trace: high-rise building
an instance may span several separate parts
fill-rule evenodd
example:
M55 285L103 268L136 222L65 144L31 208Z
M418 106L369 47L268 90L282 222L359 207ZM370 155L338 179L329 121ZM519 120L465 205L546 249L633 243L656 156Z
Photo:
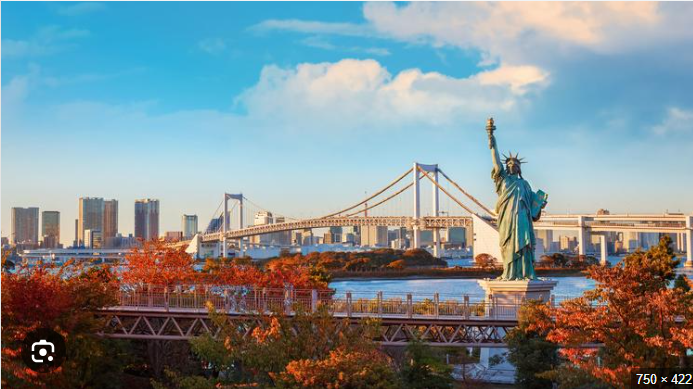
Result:
M102 232L96 229L92 230L93 229L88 229L84 231L84 246L87 248L102 248L102 242L103 244L102 236Z
M144 240L149 240L158 239L159 235L159 200L153 199L143 199L135 201L135 237Z
M254 225L258 225L271 224L274 222L272 213L267 211L261 211L256 213L254 220ZM250 237L250 243L261 244L267 244L267 245L272 243L272 234L264 234L262 235L256 235Z
M60 213L57 211L42 211L42 231L41 233L43 241L43 248L57 248L59 244L60 240Z
M38 244L39 220L39 209L36 207L23 208L19 207L13 207L11 212L12 222L12 227L11 238L13 244L36 245Z
M222 230L222 227L223 215L221 215L217 218L215 218L211 219L209 224L205 232L206 233L218 232Z
M282 246L290 246L292 242L291 241L291 231L283 231L271 234L271 240L272 244ZM286 221L284 216L276 216L274 219L274 223L285 223Z
M85 234L85 230L96 230L103 231L103 227L104 203L103 198L81 197L79 200L79 212L78 241L78 245L82 245L86 246Z
M563 251L569 251L574 252L578 246L577 237L574 237L565 235L561 235L559 240L560 246L560 250Z
M182 224L183 238L187 240L188 239L192 239L198 232L198 219L197 215L188 215L184 214L182 217Z
M420 230L419 237L420 235L420 244L426 246L424 245L429 245L433 244L433 231L431 230Z
M361 246L380 247L388 247L388 228L385 226L362 226L361 229L360 242Z
M178 242L182 240L183 236L183 232L181 231L167 231L165 234L165 240L169 242Z
M450 227L447 232L447 242L453 244L459 245L461 247L466 247L471 243L467 241L467 227Z
M79 224L79 220L77 219L75 219L74 236L73 247L78 247L79 245Z
M115 237L118 233L118 201L114 199L110 200L104 200L103 224L102 237L105 242L107 239Z
M255 216L254 225L272 224L273 222L273 216L271 212L265 211L259 211L261 212L257 212Z
M535 235L537 239L541 239L543 244L543 251L549 253L555 252L556 245L553 244L553 230L535 230Z

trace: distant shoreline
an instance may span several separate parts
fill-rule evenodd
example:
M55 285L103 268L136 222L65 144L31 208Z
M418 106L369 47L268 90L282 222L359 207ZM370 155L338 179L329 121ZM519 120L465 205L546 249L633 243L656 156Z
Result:
M456 268L448 268L446 269L407 269L399 271L378 271L356 272L336 271L330 272L333 281L366 280L383 280L381 279L396 280L427 279L473 279L494 278L502 275L500 270L493 271L470 268L454 269ZM544 277L571 277L584 275L584 269L565 268L545 269L536 269L537 276Z

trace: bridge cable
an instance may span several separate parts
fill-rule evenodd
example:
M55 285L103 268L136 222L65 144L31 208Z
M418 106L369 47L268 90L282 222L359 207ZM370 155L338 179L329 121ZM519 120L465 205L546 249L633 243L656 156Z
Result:
M263 207L247 198L248 197L243 196L243 200L244 199L252 205L253 205L261 210L268 212L272 212L267 208ZM285 219L296 220L301 220L296 218L291 217L281 214L278 213L275 215L284 217Z
M320 217L320 219L324 218L328 218L345 212L353 209L359 206L376 197L384 192L389 189L400 181L413 171L413 167L409 169L395 180L381 190L375 193L371 196L356 204L352 206L337 212L324 216Z
M475 212L473 211L453 196L444 188L431 177L426 171L419 167L418 170L420 170L423 175L427 178L436 186L454 201L464 209L469 212L475 215L480 216Z
M440 169L437 170L454 186L470 199L476 204L488 213L488 214L492 216L496 216L496 213L490 210L474 197L463 189Z
M216 209L212 214L210 221L216 219L216 217L215 216L219 213L217 212L221 212L221 208L224 200L221 200L219 204ZM217 230L213 231L209 231L206 228L205 233L214 233L218 232ZM209 228L209 225L208 226Z
M379 202L373 205L367 207L361 210L345 215L345 217L350 217L358 214L363 213L368 210L372 209L384 203L400 194L406 190L413 186L413 183L409 183L409 184L402 188L398 191L390 196Z

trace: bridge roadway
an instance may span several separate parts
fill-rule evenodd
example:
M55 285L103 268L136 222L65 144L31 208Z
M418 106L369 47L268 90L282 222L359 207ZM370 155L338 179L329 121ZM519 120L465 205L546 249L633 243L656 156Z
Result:
M357 325L365 319L379 319L380 329L376 341L389 346L404 346L419 333L425 343L434 346L463 347L505 347L505 334L518 324L516 314L521 302L501 304L496 301L464 295L461 299L441 300L438 294L428 296L407 294L403 296L385 298L382 292L378 292L375 298L354 296L350 291L339 297L332 295L333 291L265 289L261 290L241 289L231 289L199 292L163 291L121 292L120 305L99 311L106 319L106 326L100 334L107 337L128 339L185 340L205 334L217 337L221 329L209 318L209 303L236 328L242 329L245 337L262 322L262 315L295 315L297 310L312 312L324 305L335 319L335 325Z
M536 230L578 230L583 229L592 232L615 232L620 231L641 232L678 233L689 233L691 228L690 224L692 216L680 214L665 214L661 215L543 215L541 219L534 224ZM410 216L375 216L371 217L341 217L319 218L252 226L240 229L226 231L226 239L236 239L251 236L293 230L320 228L354 226L372 226L405 227L410 229L417 225L419 229L429 230L440 228L463 227L473 227L472 216L452 216L422 217L418 219ZM219 241L222 237L222 232L214 232L201 235L202 242Z

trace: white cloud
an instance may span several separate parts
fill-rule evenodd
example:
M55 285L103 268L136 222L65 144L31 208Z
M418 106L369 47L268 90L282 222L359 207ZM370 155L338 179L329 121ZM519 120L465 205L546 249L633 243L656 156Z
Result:
M476 119L495 112L513 112L526 100L528 91L545 83L547 75L540 70L529 67L502 67L465 78L455 78L434 72L424 73L418 69L409 69L392 76L378 61L346 59L335 63L301 64L294 68L286 69L275 66L266 66L262 71L259 82L240 96L236 101L248 111L248 119L257 124L265 124L269 126L283 126L294 129L332 130L379 129L410 127L423 125L430 127L450 125L460 120Z
M548 73L534 66L512 66L504 65L493 70L482 72L477 76L481 85L509 85L512 91L517 94L521 95L526 92L528 87L547 82Z
M617 52L647 45L666 39L691 38L693 34L684 15L693 16L693 7L688 4L665 4L650 2L532 2L494 2L490 3L470 2L414 2L401 6L391 3L377 2L364 5L364 16L379 33L399 40L430 43L436 46L449 45L467 49L481 49L487 62L500 59L512 63L536 63L536 56L547 56L560 54L555 50L564 50L573 47L581 47L600 52Z
M375 47L348 46L344 47L338 46L329 41L322 36L312 35L301 40L300 43L306 46L326 50L333 51L338 50L347 53L358 53L376 56L388 56L392 53L385 48Z
M374 32L370 26L348 23L334 23L315 21L307 21L294 19L282 20L270 19L257 24L249 28L249 30L258 33L263 33L277 30L280 31L290 31L303 33L324 34L333 34L349 36L359 36L363 37L372 36Z
M80 2L78 3L74 3L70 5L59 8L58 13L62 15L69 16L78 16L90 13L104 10L107 6L105 4L97 2Z
M49 26L38 30L36 34L30 38L25 40L2 39L2 57L7 58L34 57L54 54L74 46L73 40L89 36L90 31L82 29L64 29L58 26Z
M678 107L670 107L667 111L666 116L661 123L653 127L652 130L657 134L664 135L674 133L689 133L693 132L693 110L685 110Z
M508 64L532 64L544 67L556 57L567 53L572 49L580 48L602 53L616 53L684 39L693 39L693 30L689 26L693 16L693 5L683 3L629 2L412 2L402 5L386 2L374 2L365 4L363 13L367 23L362 24L325 22L301 20L267 20L250 28L260 33L275 30L314 34L333 34L349 36L390 38L412 43L429 44L435 47L448 46L481 51L481 66L502 62Z
M210 54L219 54L226 49L226 45L223 39L219 38L207 38L198 42L198 48Z

